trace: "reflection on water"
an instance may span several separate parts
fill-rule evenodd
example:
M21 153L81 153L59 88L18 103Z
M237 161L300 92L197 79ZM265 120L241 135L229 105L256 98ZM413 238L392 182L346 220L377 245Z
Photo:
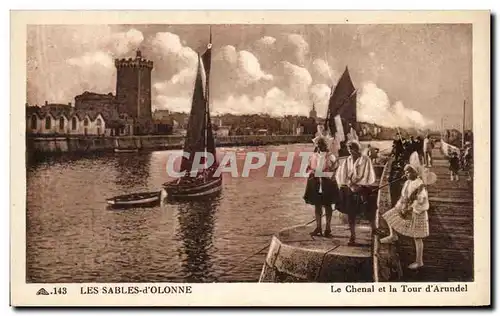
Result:
M215 282L212 269L212 261L209 252L212 245L214 222L214 217L218 207L218 198L211 198L205 201L190 202L185 204L180 205L178 213L179 229L176 235L182 241L183 247L178 249L179 255L183 258L182 263L183 271L186 276L186 281L191 282Z
M127 153L103 155L79 159L65 157L50 159L29 167L27 171L27 282L211 282L215 281L234 282L254 282L258 280L266 252L239 263L270 241L272 234L285 227L308 222L313 218L313 208L305 204L302 198L306 180L302 178L267 177L267 165L260 169L251 171L249 178L233 178L224 173L223 189L219 197L205 202L172 203L152 208L121 211L106 209L106 198L127 193L158 190L164 182L169 180L165 172L165 163L171 152ZM283 152L313 150L308 144L260 147L256 148L224 148L218 150L244 152L255 150L265 152L278 151ZM243 157L237 156L240 171ZM277 169L278 175L282 173L283 167Z
M151 160L151 153L138 154L130 155L117 155L115 161L114 165L116 169L117 175L115 179L115 182L117 186L123 189L140 186L141 187L146 187L149 176Z

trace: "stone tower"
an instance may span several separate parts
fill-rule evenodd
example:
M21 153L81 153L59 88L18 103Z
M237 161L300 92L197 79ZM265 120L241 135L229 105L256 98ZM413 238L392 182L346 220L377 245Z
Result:
M140 134L147 133L152 121L151 100L151 72L153 68L153 62L143 58L140 50L136 50L136 58L120 59L115 59L115 66L117 69L116 94L116 100L118 104L118 111L121 113L126 113L128 117L134 119L134 134Z

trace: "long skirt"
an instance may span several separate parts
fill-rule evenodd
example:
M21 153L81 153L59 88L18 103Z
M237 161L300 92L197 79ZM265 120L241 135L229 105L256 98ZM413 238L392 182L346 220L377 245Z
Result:
M351 191L348 186L341 186L339 192L339 200L337 204L336 203L336 208L338 211L351 217L356 217L363 214L370 221L374 219L377 207L377 196L376 192L369 187L365 187L363 186L356 192Z
M339 195L337 183L333 180L329 178L321 177L321 191L320 188L320 178L310 175L308 179L304 195L304 199L307 204L316 205L326 206L330 206L337 203L338 197Z
M413 238L424 238L429 236L429 227L428 214L426 211L419 214L412 212L412 214L407 216L403 217L400 212L401 209L398 204L397 206L391 209L382 215L382 216L389 226L393 228L397 232L402 235Z

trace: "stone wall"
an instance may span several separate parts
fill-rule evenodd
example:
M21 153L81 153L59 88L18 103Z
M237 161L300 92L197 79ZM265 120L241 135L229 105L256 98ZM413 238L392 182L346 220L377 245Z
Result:
M70 153L84 153L114 151L114 149L163 150L176 149L182 149L185 137L178 135L131 136L114 137L106 136L76 136L58 137L27 137L26 142L26 150L28 154L47 154ZM285 135L267 136L251 135L249 136L221 136L216 138L216 142L217 146L251 146L295 143L310 143L312 135Z
M402 274L399 257L396 247L393 245L380 243L381 236L375 235L373 246L373 253L374 255L373 262L374 282L393 282L399 280ZM380 187L385 186L378 191L378 207L375 220L376 228L389 231L387 225L381 216L383 214L392 208L393 202L391 196L391 191L392 189L390 183L393 160L392 156L385 165L380 181Z

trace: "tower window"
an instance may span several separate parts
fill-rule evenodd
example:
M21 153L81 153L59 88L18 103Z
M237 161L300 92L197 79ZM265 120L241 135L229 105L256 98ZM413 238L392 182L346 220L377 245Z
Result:
M89 121L86 117L84 120L84 126L87 127L89 125Z
M102 121L99 117L96 121L96 125L98 126L102 126Z
M76 117L73 117L72 120L72 130L76 130L77 126L77 121Z

